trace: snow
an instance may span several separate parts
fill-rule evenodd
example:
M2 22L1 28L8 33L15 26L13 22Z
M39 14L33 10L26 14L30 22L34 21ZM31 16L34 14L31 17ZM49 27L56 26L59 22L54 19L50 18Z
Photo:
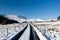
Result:
M33 23L38 25L41 24L48 24L51 25L49 24L54 25L59 24L60 26L60 21L52 22L44 21L43 23L43 21L40 23L41 22L37 23L39 22L35 23Z
M33 19L28 19L25 21L31 22L40 21L44 21L41 19L31 18Z
M27 26L23 27L20 27L18 32L16 32L11 36L10 34L6 39L9 40L11 40L12 37L13 37L26 27Z
M40 39L41 40L47 40L47 38L43 36L41 32L39 32L39 30L35 27L33 25L33 27L35 30L37 34Z
M19 22L24 22L25 20L26 19L20 18L16 15L7 15L4 17L7 17L9 19L15 20Z
M44 40L60 40L60 21L57 21L54 19L55 22L51 22L52 21L50 20L45 20L45 21L41 19L34 19L36 18L30 19L26 19L20 18L16 15L8 15L4 16L7 17L7 18L15 20L22 23L23 22L25 21L30 22L37 22L35 21L41 22L42 20L42 23L33 23L38 25L40 26L33 27L35 30L37 34L41 40L43 39ZM13 24L1 25L0 23L0 40L7 39L9 40L10 39L20 31L28 24ZM30 28L29 24L28 27L25 31L24 33L19 40L29 40ZM41 25L41 24L45 24L45 25ZM49 21L50 21L50 22L46 22ZM46 25L46 24L47 24L48 25Z
M39 26L33 27L35 30L40 39L43 40L41 39L46 40L46 39L49 40L60 40L60 26L59 22L55 22L56 24L50 25L52 24L48 25L42 25L40 24ZM15 35L21 30L23 29L23 27L27 25L27 24L14 24L2 25L0 23L0 40L7 39L11 38ZM28 27L25 31L23 35L21 36L20 40L28 40L29 38L30 29L29 28L30 28L29 25L28 26ZM8 34L7 32L8 29ZM57 23L58 23L59 24L57 24ZM26 37L25 38L25 36L26 36Z
M60 40L60 26L55 26L51 25L43 26L39 25L41 26L37 26L37 29L49 40ZM57 25L58 25L58 24L57 23Z
M0 25L0 40L2 40L10 37L16 33L16 32L20 32L18 31L20 30L25 26L28 24L9 24L7 25Z
M19 40L29 40L30 34L30 25L28 25L28 27L22 35Z

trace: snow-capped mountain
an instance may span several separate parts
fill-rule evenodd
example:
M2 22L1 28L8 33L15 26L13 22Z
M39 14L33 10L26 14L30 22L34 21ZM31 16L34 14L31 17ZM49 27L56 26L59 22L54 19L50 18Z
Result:
M22 16L12 15L6 15L5 17L9 18L7 19L11 19L15 20L19 22L25 22L23 21L32 22L41 21L45 21L41 19L31 18L33 19L28 19Z
M7 17L9 19L15 20L21 23L22 22L24 22L26 18L22 16L12 15L8 15L4 16Z
M28 22L32 22L41 21L45 21L41 19L37 19L33 18L34 19L27 19Z
M6 15L5 17L9 18L7 19L12 19L17 21L21 23L22 22L26 22L24 21L31 22L40 22L43 21L41 22L48 21L56 21L56 19L53 19L45 20L34 18L29 19L31 18L27 19L27 18L23 16L11 15Z

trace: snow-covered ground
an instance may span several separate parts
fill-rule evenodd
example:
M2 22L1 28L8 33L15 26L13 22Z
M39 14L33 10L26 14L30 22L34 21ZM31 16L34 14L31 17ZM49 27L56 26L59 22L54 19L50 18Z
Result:
M49 40L60 40L60 24L48 25L43 25L45 24L38 26L37 25L37 29Z
M48 40L60 40L60 24L56 24L50 25L52 24L48 25L44 25L43 23L43 25L39 24L41 25L35 27L38 28L34 31L38 32L37 29L41 32L40 34L37 34L40 35L41 35L41 33L45 36ZM2 40L8 37L10 37L19 31L21 28L22 27L26 26L28 24L9 24L7 25L0 25L0 40ZM30 31L28 29L30 28L28 27L29 28L25 29L29 31L24 32L26 33ZM23 37L22 35L21 37ZM42 36L40 36L40 37L41 37Z
M32 23L39 25L40 26L36 26L37 29L49 40L60 40L60 21L52 22L47 22L43 20L39 19L27 19L19 18L18 16L14 15L6 15L8 16L4 16L10 19L13 19L21 23L25 21L30 22L34 22ZM5 39L5 38L10 37L20 30L21 30L21 27L23 27L27 24L14 24L2 25L0 23L0 40ZM36 22L39 21L39 22L44 21L42 23L34 23L36 21ZM25 33L30 31L28 30L30 28L26 29L27 30L29 31L26 31ZM49 25L44 25L44 24L48 24ZM49 20L48 19L48 21L49 21ZM42 24L43 24L43 25L42 26ZM38 32L38 31L37 30L37 32ZM22 35L22 37L23 37L23 36Z
M7 25L0 25L0 40L2 40L8 37L9 36L13 35L14 34L20 30L22 26L23 27L27 25L28 24L9 24Z
M35 30L40 40L46 40L48 39L44 36L43 35L37 28L33 26L33 27Z
M30 25L28 25L28 27L24 32L22 36L21 36L19 40L29 40L30 36Z

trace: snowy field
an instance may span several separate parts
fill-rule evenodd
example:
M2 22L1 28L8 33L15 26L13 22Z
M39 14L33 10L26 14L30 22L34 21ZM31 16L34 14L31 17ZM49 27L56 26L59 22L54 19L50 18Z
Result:
M28 24L22 23L24 24L12 24L4 25L0 25L0 40L2 40L8 37L9 36L13 35L14 34L20 30L22 26L23 27L27 25Z
M49 40L60 40L60 24L48 25L43 25L45 24L37 26L37 29Z
M50 25L52 24L47 25L41 24L37 26L35 26L45 37L49 40L60 40L60 24L56 24ZM24 27L28 24L22 23L24 24L12 24L4 25L0 25L0 40L7 39L5 38L10 37L21 30L23 26ZM29 32L28 30L27 32ZM29 28L28 27L28 29L29 29ZM26 28L26 30L27 30L27 29ZM23 37L23 36L22 35L22 37Z

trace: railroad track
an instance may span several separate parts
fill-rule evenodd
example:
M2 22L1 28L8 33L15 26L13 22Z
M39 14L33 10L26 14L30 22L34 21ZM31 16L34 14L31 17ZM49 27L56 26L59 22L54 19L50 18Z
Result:
M28 24L27 26L22 29L22 30L12 37L10 38L5 39L7 40L41 40L36 31L32 26L33 25ZM43 39L42 38L42 40L43 40Z

